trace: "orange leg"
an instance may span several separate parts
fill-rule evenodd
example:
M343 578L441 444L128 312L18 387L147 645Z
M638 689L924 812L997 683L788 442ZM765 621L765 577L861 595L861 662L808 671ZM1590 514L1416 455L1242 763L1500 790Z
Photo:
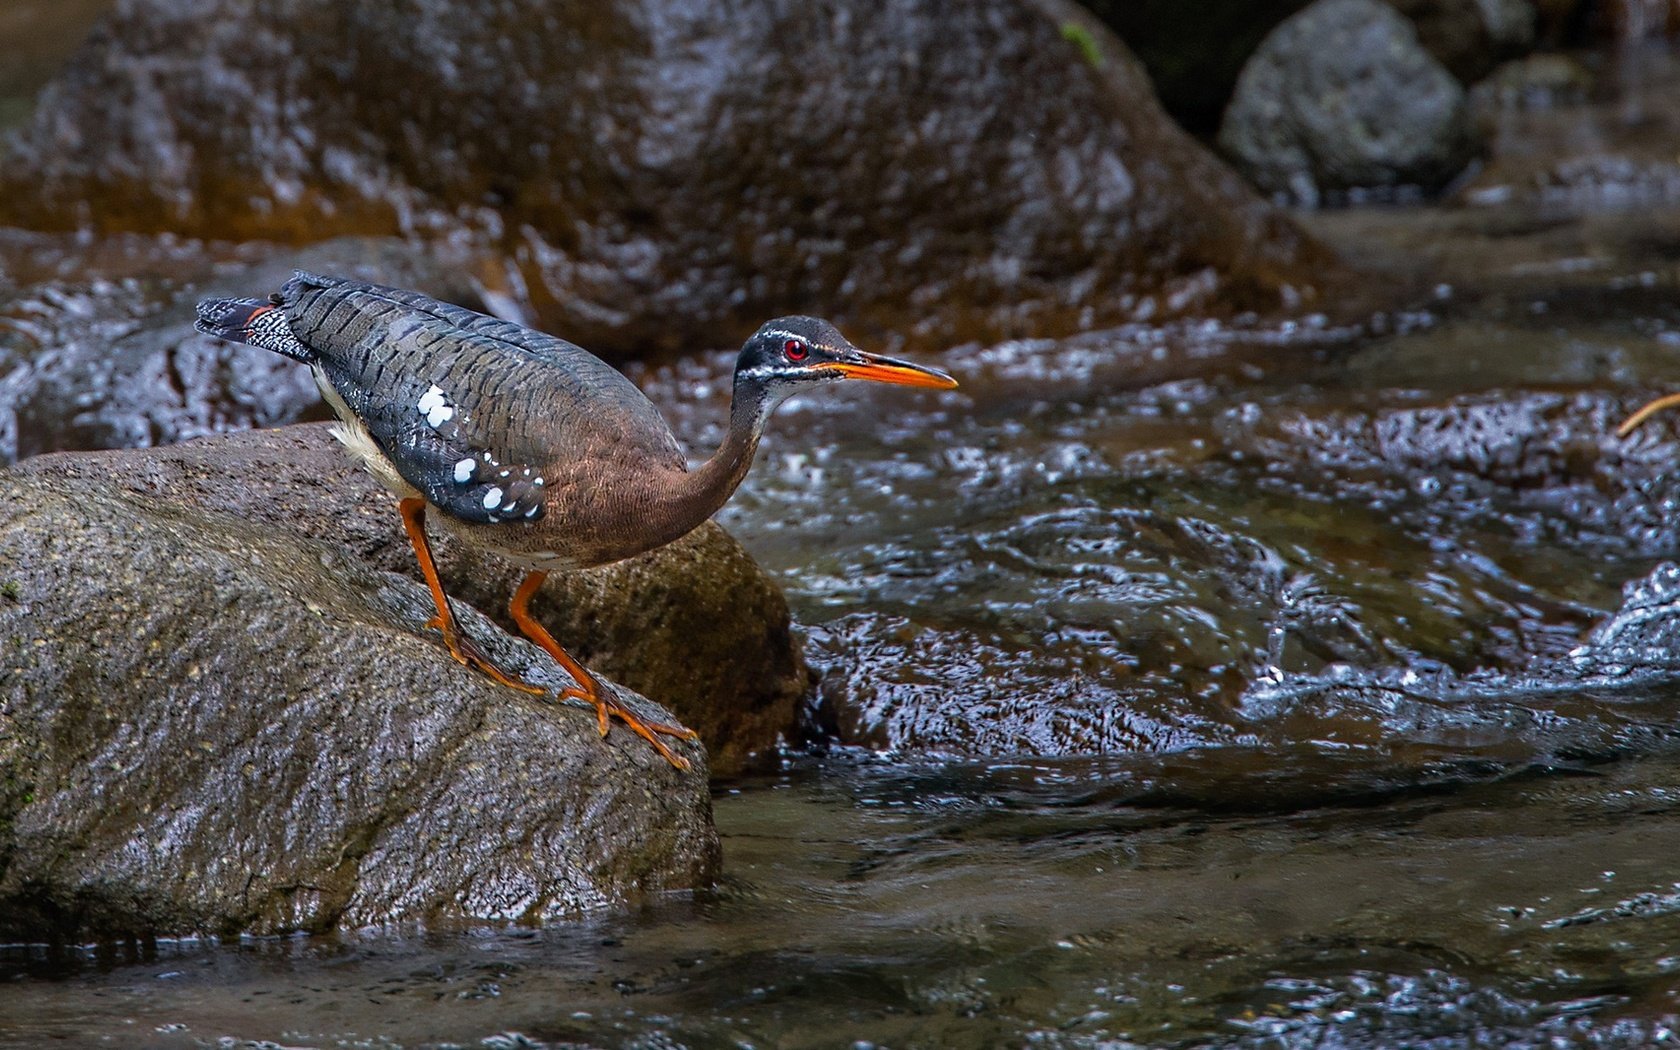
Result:
M425 502L420 497L400 500L399 508L405 528L413 545L420 568L433 596L438 614L425 624L440 630L450 653L457 662L478 669L499 683L533 695L542 695L545 690L504 672L491 661L459 626L453 614L449 599L441 584L424 530Z
M576 687L562 690L561 699L573 697L591 702L596 708L600 733L604 738L609 730L611 717L617 717L633 731L646 740L670 763L680 769L689 769L689 762L673 751L658 737L662 734L685 739L697 739L697 733L685 727L643 720L610 695L603 695L603 690L590 672L567 653L529 612L528 604L548 575L545 571L533 571L521 582L510 604L510 614L528 638L548 652L577 683Z

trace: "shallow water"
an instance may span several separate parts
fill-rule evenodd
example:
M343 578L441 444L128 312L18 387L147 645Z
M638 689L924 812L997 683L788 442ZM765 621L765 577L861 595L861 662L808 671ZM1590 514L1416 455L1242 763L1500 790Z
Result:
M1680 575L1657 567L1680 550L1680 448L1671 419L1623 441L1614 424L1645 398L1680 383L1680 196L1664 196L1680 87L1671 59L1642 56L1637 78L1606 69L1593 105L1508 118L1500 157L1453 206L1323 213L1303 219L1393 291L1384 312L1132 328L1069 340L955 348L941 362L964 381L952 394L850 388L786 405L725 522L784 584L823 678L809 718L831 742L773 775L719 787L726 879L715 893L551 930L395 931L356 937L6 953L0 1044L31 1047L67 1037L116 1045L791 1047L1181 1047L1662 1046L1680 1033ZM146 247L117 246L79 272L33 242L1 249L13 280L55 290L4 300L47 333L144 282ZM694 449L716 443L730 356L717 353L638 373ZM168 245L208 274L248 264L232 249ZM1592 180L1559 190L1578 153L1600 158ZM161 277L150 310L193 294Z
M261 1039L288 1046L575 1045L652 1047L825 1046L961 1047L1573 1045L1644 1046L1672 1036L1680 939L1680 894L1672 859L1680 845L1677 755L1665 750L1597 769L1503 777L1450 790L1371 784L1368 793L1310 804L1267 790L1283 765L1307 781L1348 775L1326 756L1243 753L1104 765L1032 763L917 768L841 760L738 787L717 804L731 875L713 896L636 915L538 931L473 931L198 946L166 945L140 959L38 960L34 968L64 976L12 986L0 1008L12 1045L41 1045L67 1032L102 1033L124 1046L192 1046ZM1215 778L1236 789L1216 804L1174 799L1176 780Z

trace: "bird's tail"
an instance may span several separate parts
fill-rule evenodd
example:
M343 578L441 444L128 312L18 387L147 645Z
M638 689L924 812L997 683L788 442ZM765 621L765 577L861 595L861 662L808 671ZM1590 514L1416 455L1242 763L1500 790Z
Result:
M195 329L209 335L266 349L303 362L313 362L317 354L296 338L291 331L284 311L274 299L212 298L199 301Z

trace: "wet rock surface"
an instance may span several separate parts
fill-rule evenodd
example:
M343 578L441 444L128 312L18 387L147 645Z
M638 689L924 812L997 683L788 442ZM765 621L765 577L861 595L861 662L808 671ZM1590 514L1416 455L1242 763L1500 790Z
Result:
M3 712L0 936L13 940L330 929L409 920L554 918L709 883L718 863L702 754L688 747L696 768L681 773L623 729L601 740L591 714L520 696L456 665L421 629L432 609L424 587L364 565L341 548L211 510L190 510L105 483L39 472L0 475L0 708ZM537 649L499 634L469 611L468 625L502 664L558 687L564 676Z
M1327 194L1388 192L1407 187L1427 191L1439 189L1465 168L1478 152L1462 86L1420 42L1416 27L1380 0L1319 0L1271 32L1245 66L1219 129L1219 146L1258 187L1311 205Z
M806 670L790 631L788 607L779 589L723 529L710 522L674 544L626 562L587 572L553 574L532 602L533 613L572 654L592 669L662 703L702 736L714 775L731 776L796 733L796 705L807 688ZM232 435L155 450L42 456L20 463L14 475L65 488L113 490L183 514L209 508L253 524L340 548L369 566L421 579L392 497L344 453L322 423ZM524 570L459 544L442 529L433 528L433 545L445 587L454 598L491 614L504 631L518 632L505 610Z
M492 283L549 327L593 349L623 356L738 340L766 317L802 310L837 315L865 342L889 338L925 346L1031 332L1048 335L1139 316L1278 309L1334 278L1331 260L1164 117L1138 64L1098 22L1062 0L1017 0L991 5L927 2L830 10L769 4L625 2L557 9L529 0L503 0L491 6L431 0L411 10L289 0L257 17L245 5L129 0L50 87L9 150L0 180L0 219L19 225L178 232L207 238L311 240L334 234L441 234L488 244L505 263Z

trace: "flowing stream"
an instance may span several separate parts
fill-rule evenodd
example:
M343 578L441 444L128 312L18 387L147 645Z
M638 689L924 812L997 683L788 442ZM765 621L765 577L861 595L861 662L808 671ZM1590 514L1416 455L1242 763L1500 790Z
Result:
M112 1046L1115 1047L1652 1046L1680 1041L1680 576L1662 563L1680 555L1680 415L1620 440L1615 424L1648 396L1680 385L1680 193L1675 190L1680 84L1670 56L1642 56L1637 71L1609 67L1593 104L1507 115L1497 162L1453 204L1322 212L1301 219L1407 305L1373 314L1317 303L1292 320L1181 323L949 351L958 392L850 389L785 405L725 523L785 586L821 679L809 716L828 742L716 793L727 875L713 893L556 928L387 931L344 937L1 952L0 1045L40 1047L71 1036ZM723 353L635 372L699 455L718 441L731 360ZM63 280L31 241L8 247L11 273ZM1579 154L1621 158L1561 182ZM120 297L91 279L65 302ZM192 247L160 242L157 269Z

